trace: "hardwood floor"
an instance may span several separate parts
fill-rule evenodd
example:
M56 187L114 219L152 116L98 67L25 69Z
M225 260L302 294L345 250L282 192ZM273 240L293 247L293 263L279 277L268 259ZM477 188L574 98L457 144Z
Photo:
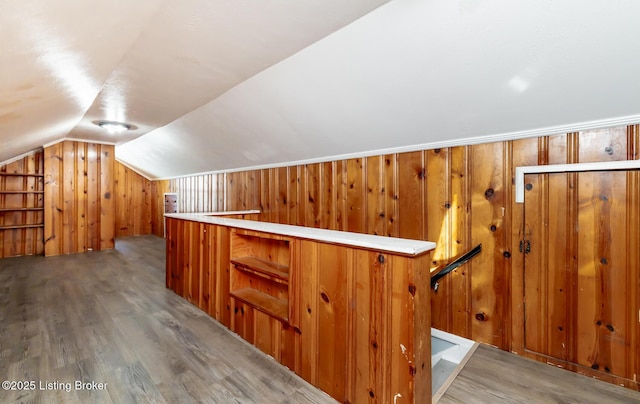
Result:
M445 404L462 403L466 404L505 403L573 403L588 404L640 403L640 393L632 390L604 382L538 362L487 346L481 344L438 403Z
M115 250L54 257L24 257L0 259L0 381L35 381L35 390L7 391L0 388L0 402L47 403L328 403L336 402L245 342L196 308L164 287L164 240L153 236L118 239ZM439 403L640 403L640 393L618 387L481 345L442 398ZM105 383L105 389L76 390L75 381Z
M115 250L54 257L21 257L0 259L0 380L35 382L34 390L10 391L0 389L0 402L6 402L151 403L319 403L334 402L330 397L307 383L228 331L205 314L164 287L164 239L149 236L117 240ZM76 381L103 383L107 385L102 391L96 384L93 390L76 390Z

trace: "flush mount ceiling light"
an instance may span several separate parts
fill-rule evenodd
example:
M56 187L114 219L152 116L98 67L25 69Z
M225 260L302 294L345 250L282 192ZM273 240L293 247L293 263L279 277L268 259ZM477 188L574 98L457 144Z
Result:
M131 130L138 129L135 125L130 124L121 122L104 120L99 120L97 121L93 121L94 124L103 128L107 130L110 134L120 133Z

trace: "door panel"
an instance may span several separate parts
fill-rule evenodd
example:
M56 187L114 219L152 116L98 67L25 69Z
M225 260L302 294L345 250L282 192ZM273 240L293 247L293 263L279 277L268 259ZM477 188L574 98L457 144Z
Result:
M590 368L594 370L634 380L637 374L638 290L638 267L637 263L638 239L632 232L638 232L638 207L629 201L637 201L637 171L529 174L525 180L525 247L530 243L530 251L524 254L525 350Z

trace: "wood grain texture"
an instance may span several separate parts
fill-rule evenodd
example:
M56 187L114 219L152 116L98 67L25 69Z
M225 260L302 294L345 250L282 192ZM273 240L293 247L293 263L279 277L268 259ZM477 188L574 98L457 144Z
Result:
M496 349L481 344L438 403L443 404L479 404L503 402L528 404L533 403L614 403L618 404L635 403L640 401L640 393L550 366Z
M171 181L167 180L163 180L159 181L151 181L151 234L161 237L164 237L164 194L172 192L171 187Z
M99 224L100 233L99 244L99 248L93 248L98 250L110 249L114 247L115 233L114 200L113 182L115 158L115 147L106 145L100 145L97 151L98 159L96 162L100 179L99 194L100 217Z
M506 212L507 197L506 193L505 168L506 145L502 143L471 146L470 157L471 187L473 209L471 215L471 223L472 245L483 244L483 252L470 263L472 291L471 295L472 333L474 339L501 347L509 346L506 336L510 319L507 314L509 309L509 300L503 298L509 284L508 277L511 253L505 237L511 229L504 229L503 223Z
M67 403L185 403L190 402L223 403L240 402L263 403L336 403L330 397L282 367L275 361L239 339L200 310L165 288L162 279L164 263L164 240L153 236L118 239L113 250L53 257L20 257L0 260L0 340L2 344L0 379L71 383L78 381L107 383L106 390L65 390L0 391L0 402Z
M348 278L352 270L351 251L343 247L338 248L325 244L319 244L318 249L318 256L323 258L315 264L318 266L317 293L321 298L316 299L317 309L315 316L317 320L317 337L319 344L319 356L314 358L317 365L317 386L333 397L348 399L347 390L347 372L348 362L353 359L350 355L351 347L344 342L348 340L350 310L348 296L352 292L348 290ZM303 283L307 278L302 274Z
M167 218L167 284L169 288L195 305L199 304L195 296L201 285L211 282L201 280L214 277L219 308L231 307L226 325L244 339L340 401L345 402L379 401L390 402L399 396L410 402L431 402L430 328L428 254L417 257L400 256L259 232L207 225L227 234L229 241L222 241L216 235L214 257L209 252L195 253L212 247L199 241L203 231L200 223ZM209 265L203 266L203 256L209 256ZM211 315L215 317L219 314L211 310Z
M154 204L157 204L157 200L154 201L152 189L152 181L148 180L122 164L115 161L114 190L115 202L114 200L116 237L123 237L145 235L152 234L153 228Z
M426 182L426 194L423 198L426 211L422 215L427 218L426 222L427 238L436 242L436 248L431 254L432 259L431 266L436 267L448 262L452 256L452 225L456 210L453 204L453 195L451 191L451 157L448 149L438 149L425 152L426 162L425 178ZM446 307L450 307L454 299L452 295L452 277L446 277L441 280L437 291L431 297L433 327L440 329L451 329L452 316L450 316Z
M43 254L44 250L44 201L43 191L44 155L42 151L38 151L12 163L0 166L0 258L6 257Z
M536 138L489 144L420 151L279 168L276 175L270 175L267 170L254 171L256 177L265 178L264 183L253 185L260 196L261 220L311 226L436 241L438 248L429 267L482 243L484 249L481 255L455 271L441 282L441 289L433 300L433 324L445 331L521 353L524 349L523 285L525 257L519 251L519 242L531 231L524 226L524 207L513 202L514 169L518 166L638 159L638 125L571 133L553 133ZM557 234L557 241L566 240L567 246L551 242L545 255L557 263L564 261L571 267L578 268L571 252L577 251L581 232L595 232L595 223L582 222L578 232L567 223L575 223L578 217L579 200L577 190L580 186L576 173L537 178L533 188L542 199L536 202L537 213L556 212L557 222L543 234ZM246 197L246 192L238 182L243 180L240 174L226 178L226 192L221 197L228 201L239 201ZM566 339L557 339L556 348L574 352L580 343L577 336L566 335ZM555 292L557 304L575 305L579 296L572 290L565 290L563 299ZM635 201L636 187L632 174L625 185L628 201ZM561 310L550 308L548 313L561 322ZM563 281L562 274L555 273L549 280L551 284ZM627 226L628 245L635 245L632 229ZM286 175L287 204L283 202L284 188L280 183ZM635 305L631 315L636 316L640 305L629 300L629 307ZM634 223L636 215L629 204L629 223ZM577 284L578 276L569 274L568 283ZM542 259L531 264L542 269L546 264ZM635 347L628 347L629 356L637 357ZM543 330L530 330L535 340ZM638 335L638 321L629 331ZM275 188L270 185L275 179L279 182Z
M524 302L522 297L524 296L524 263L529 257L519 252L521 240L528 239L531 229L524 225L524 204L513 204L512 219L512 223L514 223L513 231L511 235L511 251L514 251L514 259L512 260L511 307L511 317L512 323L511 336L511 349L516 352L524 352L525 327L523 327L524 321ZM535 165L544 162L550 142L547 138L539 138L518 141L513 144L514 153L513 162L513 166L524 166ZM539 188L534 186L532 189L537 190ZM564 254L561 259L565 259ZM520 222L521 226L517 225Z
M525 204L525 223L531 230L532 252L525 258L525 349L549 357L554 361L585 369L589 373L602 372L605 378L614 377L630 380L633 387L637 371L637 358L629 350L637 345L636 280L640 277L637 265L628 263L637 255L637 238L628 226L638 221L637 209L632 202L637 200L637 172L620 172L578 173L574 198L554 198L553 209L539 209L539 201L550 200L540 196L539 192L559 194L555 177L565 178L566 174L540 175L538 181L529 181L533 188L527 192ZM569 242L566 227L595 228L593 232L580 232L575 243ZM577 201L576 214L568 213L572 210L567 201ZM543 181L547 182L549 190L537 185Z
M638 194L637 171L618 171L539 175L527 175L524 210L524 239L531 241L531 252L524 255L524 266L515 270L518 279L522 269L524 290L513 293L514 305L523 306L524 318L514 316L514 331L522 324L524 332L514 334L514 351L538 359L635 389L639 388L637 381L638 367L638 318L637 287L640 276L637 260L638 240L635 224L639 221L637 204ZM549 137L547 146L539 147L540 159L561 163L567 161L604 161L608 159L635 158L636 131L633 125L625 131L618 128L609 132L598 131L567 135L565 147L555 147L564 143L560 136Z
M46 256L75 253L113 248L115 235L114 194L113 186L114 170L114 146L65 141L44 149L45 196L44 200L45 242L44 248Z

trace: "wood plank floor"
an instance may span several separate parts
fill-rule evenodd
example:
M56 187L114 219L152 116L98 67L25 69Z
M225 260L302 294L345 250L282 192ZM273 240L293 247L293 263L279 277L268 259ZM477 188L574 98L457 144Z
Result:
M481 344L438 403L443 404L462 403L466 404L505 403L592 403L597 404L640 403L640 393L632 390L604 382L538 362L487 346Z
M55 257L24 257L0 259L0 380L35 381L37 390L19 391L0 390L0 402L71 403L191 403L319 403L334 402L328 395L313 387L234 335L205 314L164 287L164 239L146 236L118 240L115 250ZM75 381L107 383L105 390L75 390Z
M36 381L36 390L10 391L0 390L0 402L51 403L330 403L334 401L240 339L202 312L164 287L164 240L153 236L118 239L115 250L56 257L24 257L0 259L0 380ZM597 381L481 345L439 403L640 403L640 393ZM107 383L105 390L75 390L75 381Z

